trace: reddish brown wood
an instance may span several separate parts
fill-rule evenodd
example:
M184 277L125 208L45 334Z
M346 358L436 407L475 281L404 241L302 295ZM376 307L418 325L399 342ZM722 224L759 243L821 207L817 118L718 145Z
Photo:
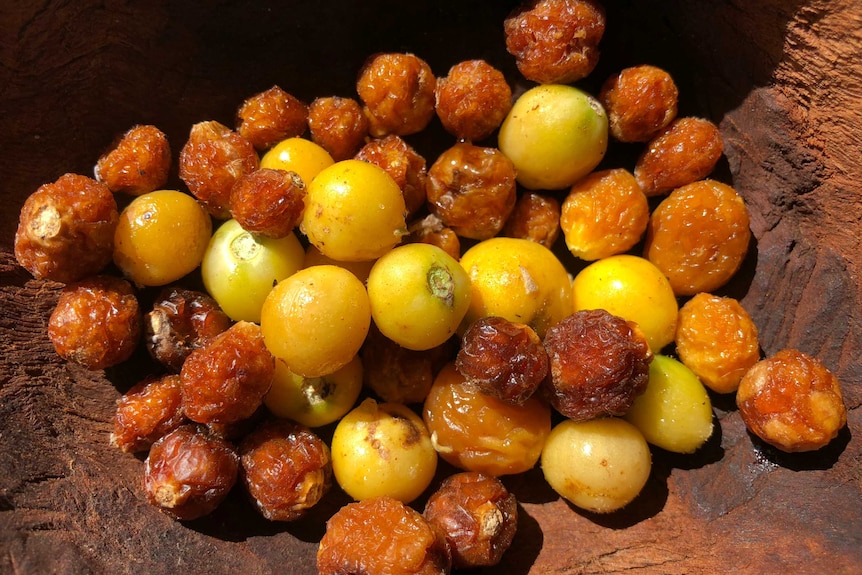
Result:
M290 13L283 3L212 2L206 8L178 7L172 2L49 2L0 8L0 201L5 208L0 221L0 573L316 573L314 555L327 515L347 500L336 492L308 517L292 525L272 524L259 517L238 491L211 517L188 524L176 523L147 505L139 488L142 460L109 447L107 437L115 398L151 369L145 356L105 372L88 372L57 359L44 331L59 285L34 280L17 266L11 251L18 210L29 192L67 171L87 173L112 137L137 122L154 122L166 131L177 152L193 122L213 118L229 124L241 98L277 83L306 100L325 94L352 95L356 71L366 55L380 49L416 51L440 74L462 58L485 57L516 82L516 70L502 47L501 20L514 2L308 3ZM791 345L818 356L841 377L849 414L848 428L820 453L782 455L751 439L728 398L713 398L720 432L694 458L655 452L654 473L643 494L625 511L602 517L580 513L560 499L543 483L539 469L505 481L522 502L519 532L501 567L488 573L776 573L858 573L862 568L862 358L862 249L862 114L862 7L854 0L665 1L608 0L609 25L601 65L584 86L592 88L618 66L645 61L669 68L680 84L683 110L720 121L728 159L717 173L737 186L749 205L756 244L743 273L726 291L741 298L759 325L765 354ZM414 141L428 155L446 141L440 129Z

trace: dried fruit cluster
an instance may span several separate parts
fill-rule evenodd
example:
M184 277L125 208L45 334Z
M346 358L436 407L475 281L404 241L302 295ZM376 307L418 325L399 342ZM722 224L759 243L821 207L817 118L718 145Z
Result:
M724 149L718 127L706 118L677 117L679 91L669 73L653 65L635 65L607 78L596 98L566 90L549 93L599 127L595 149L576 151L601 160L609 139L644 146L633 168L597 169L558 189L532 189L521 176L547 159L511 158L492 140L507 120L531 128L529 119L513 119L512 89L503 73L481 59L459 62L440 78L414 53L375 54L358 73L355 97L325 96L306 104L277 86L249 97L238 108L233 128L214 120L194 124L178 156L179 176L188 192L164 191L173 158L166 136L154 126L134 126L95 163L94 178L69 173L33 192L22 208L14 245L17 260L33 277L65 283L47 332L59 355L94 370L126 362L143 342L158 367L119 398L111 443L125 452L147 452L142 489L152 504L180 521L211 513L239 482L266 519L292 522L324 498L336 478L344 491L353 491L337 473L349 460L312 429L362 419L354 406L362 395L379 398L405 435L401 455L427 441L433 453L463 471L432 487L434 466L422 481L394 467L387 476L413 494L400 500L379 491L339 510L329 521L317 556L320 573L432 573L497 564L515 537L518 503L498 477L532 469L540 461L550 484L573 503L598 512L615 511L635 498L650 470L648 443L684 453L698 449L713 431L708 392L734 393L744 422L759 438L786 451L816 450L830 442L847 422L839 383L820 361L792 349L761 359L756 327L739 301L717 295L741 266L750 246L749 216L743 199L732 187L709 178ZM575 83L594 71L607 15L595 0L530 0L503 22L507 48L525 79L546 87ZM452 318L454 277L469 277L468 301L441 344L421 345L431 326L414 326L410 349L383 333L379 297L366 287L379 258L403 243L426 243L447 254L462 273L428 272L432 311L418 316ZM594 475L573 481L567 461L578 444L611 454L618 440L632 447L626 462L604 457L599 467L627 470L634 483L614 484L581 453L577 467ZM408 142L435 120L456 140L430 163ZM367 432L357 445L387 460L391 444ZM572 279L553 249L591 264ZM385 183L370 194L350 178L351 169ZM657 394L677 397L681 412L667 412ZM407 298L389 319L416 317ZM430 493L423 514L408 505L422 492ZM589 496L591 480L608 489L606 498ZM261 329L267 319L278 316L280 321L281 332ZM345 177L327 179L317 175L336 165ZM323 277L338 277L342 287L314 285ZM355 228L367 213L376 225Z

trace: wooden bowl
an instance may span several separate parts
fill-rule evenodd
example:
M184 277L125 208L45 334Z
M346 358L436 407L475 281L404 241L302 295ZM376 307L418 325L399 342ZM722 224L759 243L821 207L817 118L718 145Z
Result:
M365 56L377 51L412 51L426 59L440 76L461 59L484 58L504 71L517 89L525 86L503 46L502 21L515 2L446 1L302 3L232 2L110 2L50 0L39 5L19 3L0 12L0 198L4 207L0 226L0 571L10 573L316 573L315 552L327 515L347 500L337 493L306 518L291 524L269 523L238 494L209 517L185 524L173 521L145 503L140 487L142 460L109 447L107 440L116 397L145 374L146 360L92 373L58 359L46 335L46 324L60 285L36 280L16 265L11 246L21 204L39 186L67 172L91 174L96 159L116 135L137 123L153 123L164 129L177 153L194 122L215 119L230 125L241 99L276 84L308 102L317 95L354 95L355 76ZM718 432L695 456L675 456L655 449L653 474L642 495L621 512L600 516L577 511L544 485L540 470L504 480L522 504L518 534L502 565L487 573L859 573L862 568L862 409L862 256L862 147L859 96L862 91L862 7L854 0L659 1L607 0L608 24L600 67L581 85L593 91L605 76L624 66L648 61L672 72L681 88L681 113L706 116L720 124L727 150L715 176L735 185L748 203L756 242L743 273L724 291L740 298L759 326L764 355L793 346L818 357L840 377L849 414L847 428L826 449L792 456L770 449L747 433L730 397L713 396ZM445 136L439 128L416 140L416 147L430 156Z

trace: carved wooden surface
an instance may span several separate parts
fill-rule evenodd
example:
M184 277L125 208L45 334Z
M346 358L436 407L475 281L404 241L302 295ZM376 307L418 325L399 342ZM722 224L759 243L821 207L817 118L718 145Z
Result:
M136 123L153 122L166 131L177 152L193 122L214 118L229 124L240 99L276 83L306 100L328 93L351 95L356 70L366 55L379 49L416 51L441 75L457 60L482 56L515 79L514 67L502 48L501 21L513 2L382 2L350 7L321 3L291 12L276 3L215 2L204 8L179 8L167 2L59 2L0 8L0 275L0 573L315 573L314 554L327 515L347 500L337 492L306 518L287 526L263 521L238 492L210 517L187 524L176 523L147 505L139 488L142 461L107 446L115 398L146 373L146 357L103 372L90 372L57 359L44 331L59 285L34 280L18 267L11 252L18 211L28 193L65 172L91 173L94 160L115 134ZM519 532L498 573L780 573L862 573L862 353L862 249L862 113L862 9L855 0L667 1L608 1L609 26L602 61L589 88L619 66L646 61L668 68L680 83L683 112L705 114L721 124L727 158L719 171L746 197L756 243L745 271L725 291L741 298L760 329L764 354L794 346L821 358L842 379L849 425L828 448L812 454L784 455L757 442L745 430L730 398L713 397L719 431L694 458L654 452L654 472L642 495L624 511L603 517L578 512L544 485L540 470L504 480L521 501Z

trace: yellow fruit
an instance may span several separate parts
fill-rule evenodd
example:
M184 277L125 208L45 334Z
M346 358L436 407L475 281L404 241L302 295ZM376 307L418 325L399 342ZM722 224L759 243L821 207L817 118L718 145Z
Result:
M212 236L201 263L201 275L206 289L228 316L235 321L241 320L259 323L261 308L266 297L276 283L293 274L303 266L304 251L296 235L292 232L279 239L260 237L244 230L236 220L230 219L221 224Z
M393 403L379 403L368 397L341 419L335 429L331 444L333 472L340 487L357 501L373 497L388 496L408 504L421 495L430 484L436 472L438 457L425 424L419 416L404 405Z
M594 169L604 157L608 142L608 121L606 113L598 100L589 94L575 87L564 85L545 84L527 90L514 104L499 130L498 143L500 150L515 164L518 182L526 188L551 190L567 188Z
M561 206L560 223L567 247L574 256L586 261L595 261L605 257L624 253L636 245L645 232L649 219L649 208L647 198L631 173L623 169L612 169L594 172L583 178L572 186Z
M322 254L338 261L359 261L377 259L399 243L407 232L405 219L406 207L401 189L388 173L376 165L358 160L343 160L321 171L308 185L305 208L299 228Z
M383 335L407 349L422 351L441 345L455 333L468 308L471 296L470 281L460 263L438 246L422 243L410 243L391 250L377 260L370 273L367 282L373 320Z
M125 276L139 286L161 286L178 280L194 270L200 265L212 234L212 220L198 200L188 194L174 190L157 190L136 197L121 213L115 230L113 260Z
M528 325L542 338L547 329L572 313L572 292L570 276L556 255L541 244L520 238L495 237L478 243L467 250L460 260L472 283L472 294L470 306L461 325L462 331L475 320L489 316L500 316L512 321Z
M265 299L261 312L261 328L266 346L275 357L283 360L291 372L306 377L317 377L331 374L348 364L357 354L368 332L371 320L370 304L365 287L352 273L338 266L322 265L303 269L277 284Z
M597 513L607 513L620 509L629 503L639 494L649 477L651 469L651 454L647 443L638 428L620 418L610 417L578 422L565 419L552 430L545 443L541 458L541 465L545 479L554 490L576 506Z
M711 436L713 429L712 407L707 391L695 374L678 360L657 354L650 365L649 381L645 392L636 398L632 406L624 417L639 429L649 443L675 453L693 453Z
M659 269L646 259L637 256L622 254L596 261L579 272L573 282L574 311L597 309L603 309L612 314L637 323L647 339L652 351L656 353L674 340L678 314L678 303L669 282Z
M299 175L306 187L320 171L334 163L333 159L325 149L311 141L300 137L294 137L283 140L267 151L261 159L260 167L294 172Z
M361 391L363 382L363 365L360 357L356 356L348 364L331 374L318 377L304 377L291 372L282 360L277 360L272 386L264 399L266 407L278 417L289 419L312 428L327 425L339 419L352 409Z

